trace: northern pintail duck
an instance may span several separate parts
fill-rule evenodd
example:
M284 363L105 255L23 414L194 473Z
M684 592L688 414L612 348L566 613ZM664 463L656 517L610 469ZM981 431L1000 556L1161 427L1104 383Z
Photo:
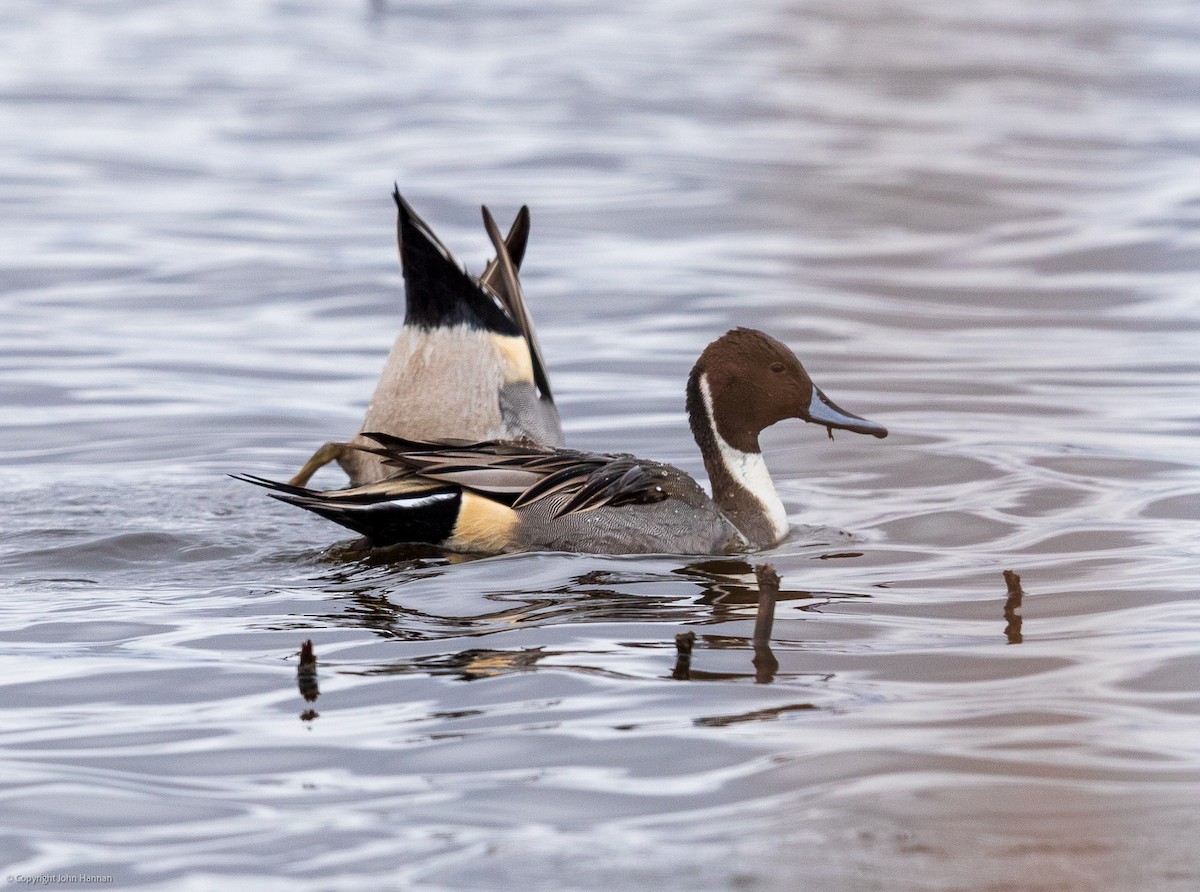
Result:
M324 493L250 476L239 478L271 489L273 497L310 510L367 537L375 547L401 543L428 543L453 551L489 553L546 550L598 553L678 553L713 554L748 545L760 548L776 545L789 530L786 512L766 467L758 440L764 428L788 418L885 438L885 427L839 408L816 387L797 358L785 345L761 332L738 327L705 348L687 379L686 412L712 485L712 498L682 469L624 454L597 454L518 442L422 443L374 431L366 435L376 444L366 448L387 465L392 475L380 483Z
M478 278L468 273L396 189L393 195L398 210L397 237L405 285L406 309L405 322L386 362L359 433L348 443L325 443L289 482L303 486L321 466L336 459L355 486L381 481L389 475L379 456L358 447L376 445L364 432L381 432L424 442L449 438L477 440L524 440L555 446L563 444L560 421L537 339L524 299L518 274L529 234L529 209L522 206L505 240L486 206L482 218L497 255Z

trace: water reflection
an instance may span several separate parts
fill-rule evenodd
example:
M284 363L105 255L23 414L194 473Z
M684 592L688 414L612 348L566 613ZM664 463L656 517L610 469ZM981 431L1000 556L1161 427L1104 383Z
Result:
M779 668L779 663L769 645L765 643L757 643L753 644L754 656L752 661L755 671L755 682L759 684L769 684L774 680Z
M749 606L758 607L762 623L772 619L775 602L811 602L792 605L796 611L814 611L835 601L866 599L870 594L774 588L770 608L759 607L762 588L753 565L741 560L707 560L678 565L650 560L620 564L620 569L597 568L580 572L575 566L585 559L564 557L561 562L572 570L554 580L549 569L545 578L517 572L510 587L496 587L505 574L486 573L487 590L473 592L462 583L442 586L449 564L420 559L402 565L361 563L325 566L314 580L339 604L339 610L321 617L342 627L366 628L383 637L404 640L419 640L482 635L518 626L598 622L681 622L714 624L743 619ZM420 604L427 590L439 593L428 607Z
M694 669L692 662L696 637L694 632L690 631L675 635L676 659L670 677L675 680L720 681L732 681L749 677L747 673L727 672L717 672ZM768 644L759 644L751 641L748 648L752 653L751 664L754 670L753 677L756 684L769 684L774 680L780 664ZM714 644L720 639L711 638Z
M736 714L702 717L694 720L695 725L705 727L726 727L732 725L750 722L758 722L777 719L783 715L794 712L814 710L818 708L814 703L794 703Z
M566 651L549 651L541 646L513 650L474 648L458 652L423 656L381 665L347 674L370 676L420 674L448 676L464 681L470 681L532 670L542 660L551 655L561 655Z
M472 563L481 573L454 571L455 585L447 584L449 567L420 558L400 566L362 563L324 567L316 580L341 608L320 618L338 626L367 629L382 639L399 642L444 642L437 653L406 647L399 658L385 652L368 667L352 673L362 675L433 675L472 680L534 670L549 663L556 669L626 678L649 678L634 652L670 646L662 639L618 641L599 651L590 646L453 647L457 640L524 634L535 628L556 629L593 624L620 624L632 630L653 622L695 626L744 625L755 607L754 624L750 635L704 634L689 630L675 636L676 659L668 675L675 680L775 683L782 665L770 642L778 603L790 603L790 620L840 601L860 601L870 595L784 588L773 567L729 558L674 564L662 559L604 560L607 565L578 572L579 556L533 556L519 564L522 572L497 573L482 561ZM745 652L744 670L724 658L703 660L701 653ZM789 683L804 674L825 678L828 674L787 671ZM497 588L496 581L506 576L523 584ZM487 580L487 590L475 590L472 579Z
M770 564L761 564L754 569L758 585L758 607L753 635L750 642L754 655L751 661L755 671L755 683L768 684L774 679L780 665L769 646L774 619L774 611L780 588L780 577ZM693 678L692 667L692 655L696 639L695 632L688 632L675 635L677 658L671 677L678 680L689 680ZM713 674L706 673L695 677L714 678ZM727 572L730 568L727 562L721 569ZM714 572L714 568L708 565L705 572ZM721 678L734 677L725 672ZM735 565L739 572L743 566L739 563Z

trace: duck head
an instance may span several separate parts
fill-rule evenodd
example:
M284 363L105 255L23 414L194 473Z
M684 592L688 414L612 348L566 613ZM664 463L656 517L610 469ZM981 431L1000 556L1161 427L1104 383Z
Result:
M763 429L785 419L796 418L812 423L882 438L887 436L887 430L882 425L842 409L825 395L813 382L800 362L788 347L763 332L737 327L708 345L693 368L688 388L706 391L708 406L716 432L729 445L744 452L759 452L758 436Z
M736 328L711 343L699 357L688 379L687 407L691 428L703 455L717 504L751 543L761 547L776 544L788 531L787 515L763 462L758 438L762 430L782 420L796 418L823 426L886 438L887 428L838 407L816 386L792 351L779 341L757 330Z

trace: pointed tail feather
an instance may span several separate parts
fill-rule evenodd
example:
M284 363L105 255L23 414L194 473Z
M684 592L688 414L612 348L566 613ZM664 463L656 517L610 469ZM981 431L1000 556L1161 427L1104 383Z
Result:
M377 442L387 451L405 453L437 452L452 449L484 447L494 445L489 441L480 442L472 440L453 438L444 438L435 443L419 440L410 439L380 431L362 431L361 435ZM370 452L372 447L358 447Z
M528 206L521 206L504 240L514 269L519 272L526 250L531 225ZM489 261L479 278L482 283L497 292L511 310L512 305L500 288L498 277L500 258L496 257Z
M368 538L376 547L402 543L442 544L453 536L462 502L462 492L455 486L430 486L389 493L382 487L361 487L356 490L321 492L274 481L252 475L231 475L236 479L268 489L273 498L306 509Z
M427 329L463 325L507 336L518 336L522 334L519 323L511 317L499 298L468 273L401 195L397 187L392 194L398 209L397 234L406 294L406 324Z
M498 281L503 283L503 289L496 289L504 297L510 315L518 326L529 347L536 386L545 399L554 402L538 339L525 303L517 272L517 266L488 208L483 205L482 212L485 227L497 253Z
M229 474L230 478L282 493L286 493L297 496L303 496L316 495L317 491L303 487L275 481L249 474Z

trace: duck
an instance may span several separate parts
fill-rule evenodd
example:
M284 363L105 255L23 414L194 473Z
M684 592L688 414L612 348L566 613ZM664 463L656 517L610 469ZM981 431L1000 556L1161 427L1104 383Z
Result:
M368 485L322 492L250 475L237 478L268 489L273 497L315 513L364 536L375 547L420 542L454 552L505 553L543 550L606 554L718 554L777 546L790 530L787 514L764 461L758 437L765 428L789 418L837 429L882 438L888 435L886 427L838 407L816 386L795 354L777 339L754 329L735 328L708 344L693 367L686 382L686 413L713 490L710 497L689 474L674 466L625 454L594 453L521 441L463 441L422 442L374 430L363 435L373 444L357 447L379 458L390 474L386 479Z
M405 286L406 311L403 326L391 349L358 433L349 442L330 442L320 446L288 483L304 487L319 468L336 460L354 487L382 481L390 474L379 456L359 447L376 445L365 433L380 432L427 442L449 438L519 440L561 447L562 430L543 356L518 276L531 228L528 206L522 206L505 238L487 207L482 208L483 222L496 254L477 278L468 272L395 187L392 194L397 210L397 240Z

